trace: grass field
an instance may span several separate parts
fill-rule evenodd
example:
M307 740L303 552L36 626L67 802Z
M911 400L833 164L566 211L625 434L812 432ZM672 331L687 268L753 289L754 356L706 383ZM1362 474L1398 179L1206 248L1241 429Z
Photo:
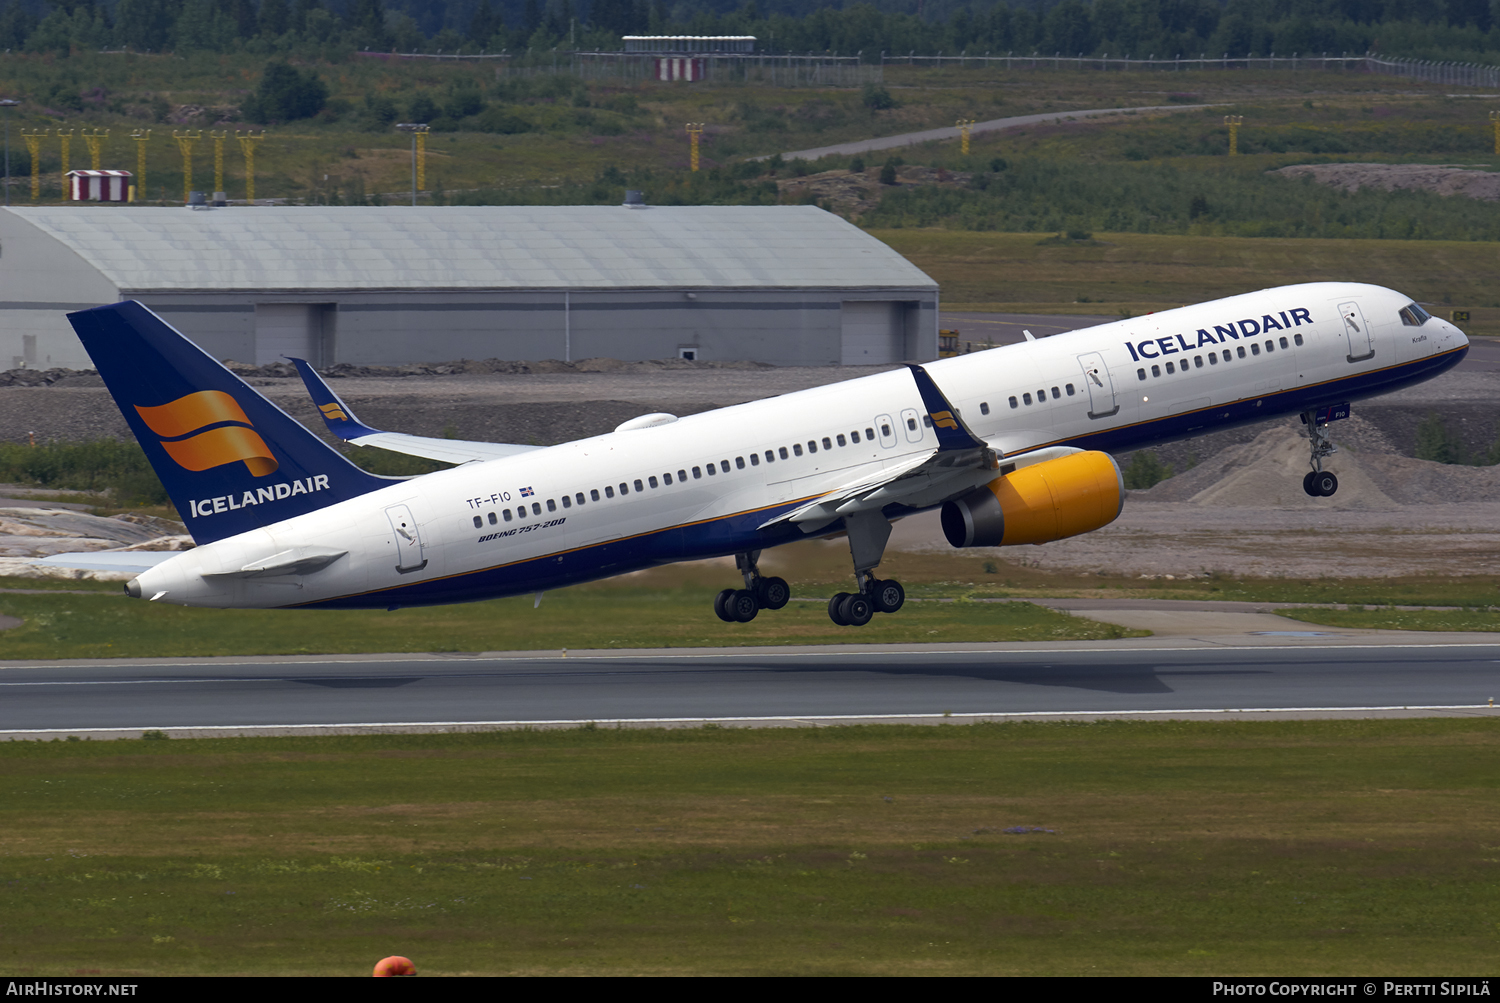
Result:
M1459 609L1449 610L1403 610L1392 608L1367 608L1333 609L1317 607L1283 611L1282 615L1305 622L1331 626L1372 629L1430 631L1465 631L1500 632L1500 608Z
M7 975L136 974L366 975L379 957L405 953L423 974L850 974L1475 975L1491 973L1500 925L1495 886L1500 731L1492 720L1408 720L1383 722L1143 723L791 730L576 731L298 739L9 743L0 746L0 956Z

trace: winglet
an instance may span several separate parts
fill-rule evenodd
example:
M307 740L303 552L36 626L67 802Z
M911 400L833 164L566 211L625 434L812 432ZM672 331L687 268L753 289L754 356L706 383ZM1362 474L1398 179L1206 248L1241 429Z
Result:
M987 444L970 430L959 414L957 409L951 405L924 368L918 364L908 363L935 432L940 450L961 450L986 448Z
M337 395L305 360L288 356L284 356L296 366L311 397L319 409L330 432L343 441L352 441L381 431L361 423L351 409Z

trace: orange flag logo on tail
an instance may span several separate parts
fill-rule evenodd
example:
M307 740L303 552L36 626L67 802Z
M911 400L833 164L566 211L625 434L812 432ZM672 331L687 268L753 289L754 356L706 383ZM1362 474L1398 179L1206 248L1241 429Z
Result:
M171 458L181 467L196 472L242 460L253 477L263 477L277 470L278 462L234 398L222 391L200 391L159 406L134 408L148 427L163 440L161 444ZM210 424L221 426L199 432ZM225 422L236 422L232 425L219 425Z

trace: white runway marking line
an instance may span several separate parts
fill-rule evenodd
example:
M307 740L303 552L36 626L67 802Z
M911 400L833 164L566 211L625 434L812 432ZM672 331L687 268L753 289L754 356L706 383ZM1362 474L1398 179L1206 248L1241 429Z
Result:
M922 713L839 715L792 715L725 717L547 719L494 721L388 722L258 725L146 725L127 727L88 727L33 729L0 729L4 735L89 733L118 733L148 730L175 731L230 731L393 728L454 728L552 726L685 724L699 722L705 723L832 722L906 720L1017 719L1048 717L1115 717L1129 715L1165 716L1178 714L1225 715L1276 713L1342 713L1361 712L1496 710L1486 704L1468 705L1409 705L1334 707L1291 707L1140 710Z

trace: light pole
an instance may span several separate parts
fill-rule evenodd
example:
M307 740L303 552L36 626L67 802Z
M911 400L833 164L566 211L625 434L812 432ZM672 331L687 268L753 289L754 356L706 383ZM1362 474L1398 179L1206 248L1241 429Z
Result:
M396 128L401 131L411 133L412 139L412 206L416 207L419 187L419 173L418 150L419 142L425 155L425 138L430 126L425 123L397 123Z
M20 102L14 99L6 98L0 100L0 108L4 108L5 156L5 206L10 206L10 193L11 181L9 135L10 109L19 105Z

